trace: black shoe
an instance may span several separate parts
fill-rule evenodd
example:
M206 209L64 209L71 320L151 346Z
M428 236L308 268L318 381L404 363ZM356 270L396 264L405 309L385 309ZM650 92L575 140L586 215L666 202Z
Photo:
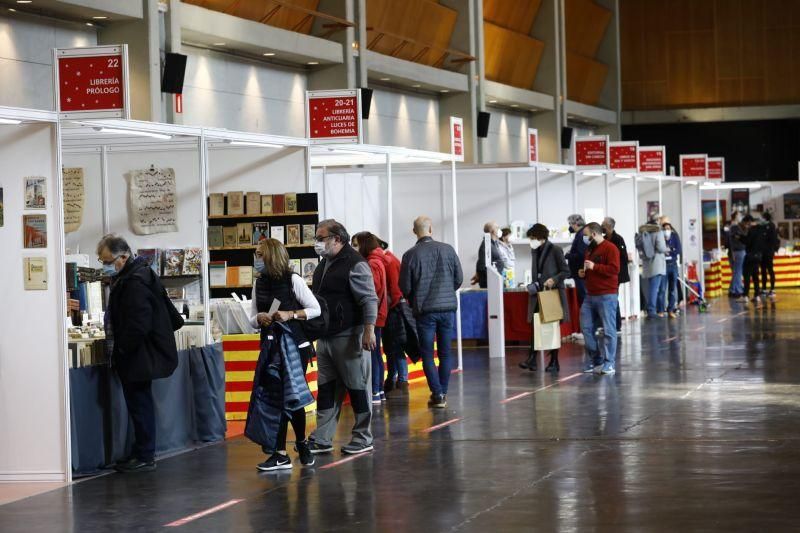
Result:
M142 461L136 458L133 458L128 461L123 463L118 464L114 467L117 472L124 473L151 472L156 469L156 465L154 461Z
M438 395L432 395L427 405L432 408L442 409L446 408L447 404L446 399L446 395L442 394Z
M386 379L384 383L384 392L387 393L387 394L395 389L395 381L391 379Z
M311 454L326 454L331 453L335 450L332 445L323 445L318 443L314 441L308 441L307 445L309 450Z
M342 447L342 453L349 455L358 455L370 452L374 450L374 446L372 444L368 444L355 442L352 442Z
M307 441L300 441L295 444L295 449L299 454L300 460L302 465L307 466L313 466L315 463L315 459L310 449Z
M267 472L292 469L292 464L291 460L287 455L283 455L276 452L271 455L266 461L257 465L257 469L260 471Z
M400 392L405 395L409 395L409 383L406 381L398 381L397 383L397 387Z
M533 371L537 369L537 358L535 353L530 353L525 362L519 363L519 367L523 369L527 369Z
M560 366L557 355L553 355L551 354L549 363L544 371L549 372L560 372Z

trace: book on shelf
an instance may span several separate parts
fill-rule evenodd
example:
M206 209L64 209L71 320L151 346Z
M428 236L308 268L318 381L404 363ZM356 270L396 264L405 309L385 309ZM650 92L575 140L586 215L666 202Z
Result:
M296 214L298 211L297 194L293 193L288 193L284 195L285 201L285 213L290 214Z
M257 222L252 224L252 245L258 245L262 241L270 238L270 224L266 222Z
M184 254L185 253L183 249L166 249L164 252L164 277L173 277L182 275L183 270Z
M277 240L282 243L285 243L284 234L285 234L285 230L284 226L271 226L270 230L271 238Z
M209 264L209 283L210 287L224 287L227 283L226 271L227 267L227 261L211 261Z
M65 262L66 282L66 291L72 291L77 290L79 281L78 280L77 263L73 262Z
M238 246L237 227L235 226L225 226L223 229L223 243L225 248L234 248Z
M225 215L225 195L222 193L210 193L209 196L209 216L221 216Z
M300 259L290 259L289 261L289 265L292 272L297 273L297 274L302 276L302 264Z
M228 192L227 196L228 210L228 215L243 215L245 206L244 205L244 193L241 191L236 191L232 192Z
M313 281L313 277L319 261L315 257L310 259L302 259L302 275L306 283L310 285Z
M282 194L273 195L273 214L285 214L285 196Z
M200 275L201 271L203 255L201 248L192 247L184 249L184 259L182 273L184 275Z
M181 300L185 298L185 291L183 287L167 287L165 289L170 300Z
M262 214L261 205L261 196L259 192L246 192L246 215L258 215Z
M163 273L161 268L162 264L161 257L162 257L160 249L137 249L137 256L145 259L150 267L159 276Z
M303 244L313 245L315 241L316 228L316 224L304 224L302 227L303 232L302 239Z
M244 286L253 285L253 267L249 266L238 266L238 285Z
M273 199L272 195L261 195L261 213L266 215L273 213Z
M209 226L208 229L208 236L207 234L209 248L222 248L224 245L224 231L222 226Z
M318 198L317 193L297 193L297 210L300 212L306 212L306 213L318 211Z
M251 245L253 231L253 227L252 223L238 223L237 226L237 242L238 246L242 247L246 247Z
M296 224L291 224L286 226L286 245L300 245L300 225Z
M226 285L230 287L234 287L239 285L239 268L234 266L229 266L226 270Z

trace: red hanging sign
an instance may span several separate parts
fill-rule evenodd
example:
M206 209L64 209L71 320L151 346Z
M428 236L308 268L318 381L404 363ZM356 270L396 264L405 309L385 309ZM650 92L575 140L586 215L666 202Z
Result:
M665 166L666 159L664 146L639 146L639 171L643 173L650 173L665 174L666 171Z
M56 49L54 53L55 77L57 86L56 97L58 111L63 118L129 118L127 90L127 52L126 45L120 46L105 46L86 48Z
M528 160L529 164L538 162L538 130L534 128L528 128Z
M630 170L635 172L638 168L638 141L622 141L620 142L613 142L609 143L609 168L616 170Z
M335 91L308 91L306 96L307 106L307 136L311 142L316 144L329 143L361 143L361 114L360 91L356 90L337 90Z
M458 117L451 116L450 119L451 147L451 152L457 161L464 161L464 148L463 125L463 119Z
M720 157L708 157L708 179L712 179L720 181L724 181L725 178L724 173L724 158Z
M608 136L589 136L587 137L577 137L575 141L575 163L577 167L588 168L606 168L608 164Z
M703 154L694 154L690 155L680 155L680 161L681 177L706 178L707 176L707 155Z

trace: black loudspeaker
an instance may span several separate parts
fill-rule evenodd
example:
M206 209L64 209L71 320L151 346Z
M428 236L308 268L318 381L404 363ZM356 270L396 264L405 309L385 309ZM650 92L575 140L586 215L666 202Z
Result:
M177 94L182 94L184 82L185 72L187 61L187 56L182 54L172 53L166 53L162 78L162 92Z
M368 88L360 88L361 94L361 99L362 119L365 120L369 119L370 113L373 90Z
M573 132L573 128L569 127L562 127L561 138L561 149L570 149L572 140Z
M491 115L489 112L479 111L477 119L477 137L482 138L487 138L488 136L490 120Z

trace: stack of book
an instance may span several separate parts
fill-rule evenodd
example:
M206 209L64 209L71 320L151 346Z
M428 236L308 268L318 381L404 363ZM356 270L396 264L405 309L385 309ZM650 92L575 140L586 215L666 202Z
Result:
M215 217L230 216L287 215L302 213L315 213L318 209L317 193L262 194L257 192L232 191L227 193L210 193L209 198L209 217Z
M145 259L156 274L165 277L188 276L200 276L202 265L202 248L196 247L187 247L189 248L167 249L163 250L159 249L137 249L137 256Z

